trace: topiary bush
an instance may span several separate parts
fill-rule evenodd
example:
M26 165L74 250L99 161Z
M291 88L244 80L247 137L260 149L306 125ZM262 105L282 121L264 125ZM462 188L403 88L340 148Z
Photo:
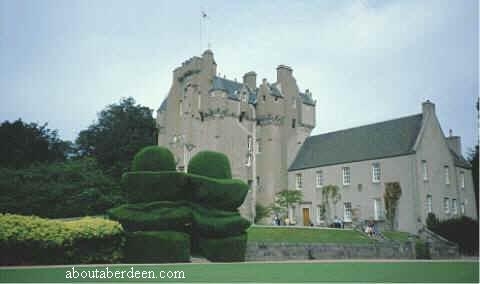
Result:
M158 201L170 201L187 200L191 199L188 191L189 187L187 186L188 180L187 175L181 172L165 171L166 172L143 171L136 172L128 172L123 175L121 185L123 191L126 199L131 203Z
M183 232L189 231L192 223L192 210L189 203L181 201L177 202L161 201L157 201L155 202L145 203L127 204L111 209L107 213L110 218L119 222L120 222L125 230L130 232L139 231L150 231L169 230Z
M245 255L247 239L247 234L245 233L240 235L231 237L223 238L199 238L198 244L202 253L207 259L211 261L222 262L236 262L245 260Z
M225 154L219 152L209 151L201 151L196 154L190 161L188 165L188 173L219 179L232 179L230 164L228 158Z
M175 171L175 160L173 155L169 149L163 147L155 146L147 146L140 150L134 157L132 164L132 171Z
M200 206L194 206L193 213L193 231L199 234L199 236L206 237L226 237L239 235L245 232L250 225L250 222L244 218L237 212L230 212L204 208Z
M194 202L209 208L213 208L230 211L236 211L238 207L242 204L248 192L249 188L247 184L241 180L231 179L215 179L192 174L189 174L188 191L192 195L191 200Z
M124 231L118 222L96 218L88 217L73 221L61 221L45 219L33 216L25 216L9 214L0 214L0 265L29 264L59 264L82 263L116 263L122 258L122 250L125 240Z
M147 263L170 262L190 262L190 236L184 233L169 231L147 231L145 232L139 232L127 233L127 240L125 248L125 261L129 263Z

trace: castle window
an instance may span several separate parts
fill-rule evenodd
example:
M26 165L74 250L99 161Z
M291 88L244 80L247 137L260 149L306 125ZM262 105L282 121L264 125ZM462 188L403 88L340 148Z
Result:
M350 167L343 167L342 170L342 179L343 185L350 185L351 180L350 177Z
M448 185L450 184L449 166L444 166L445 178L445 184Z
M444 198L444 210L445 214L447 214L451 211L449 210L450 208L449 198Z
M261 145L261 140L257 140L256 143L256 152L257 154L261 153L262 150Z
M204 120L204 116L203 112L199 112L201 120L202 123Z
M381 174L380 164L378 163L374 163L372 166L372 182L374 183L378 183L380 182Z
M245 117L245 112L241 112L241 113L239 117L239 122L242 122L243 120L244 115Z
M424 181L428 181L428 167L427 162L426 160L422 160L423 175L423 179Z
M352 220L352 207L351 202L345 202L344 205L344 221L347 222L351 222Z
M452 209L452 213L455 215L458 214L457 204L457 200L456 199L452 199L452 205L451 203L452 207L451 205Z
M183 105L182 101L180 101L179 108L179 115L183 115Z
M252 141L253 143L252 138L252 136L248 136L247 141L247 148L249 153L253 152L252 151Z
M384 216L383 208L382 204L382 200L378 198L377 198L375 199L374 200L374 220L383 220Z
M266 101L266 97L267 96L263 95L263 101Z
M292 119L292 128L295 128L296 126L296 119Z
M431 213L433 212L432 207L432 195L427 195L426 200L426 209L427 213Z
M296 174L296 188L297 190L301 190L303 187L303 175L301 173L297 173L299 174Z
M461 214L464 215L466 210L465 209L465 204L466 203L462 202L460 208Z
M323 170L322 172L321 170L316 172L316 187L319 188L323 186Z
M460 173L460 185L461 189L465 189L465 175L463 171L461 172Z

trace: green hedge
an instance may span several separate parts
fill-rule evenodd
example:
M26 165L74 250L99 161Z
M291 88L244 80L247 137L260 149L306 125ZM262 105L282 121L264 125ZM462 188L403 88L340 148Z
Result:
M209 177L213 178L226 179L232 179L230 164L228 158L225 154L219 152L209 151L201 151L196 154L189 162L188 167L188 173Z
M122 258L121 250L125 240L123 229L118 222L88 217L73 221L61 221L45 219L33 216L26 216L7 214L0 214L0 265L27 264L59 264L82 263L116 263Z
M111 209L107 212L108 216L112 219L120 222L126 231L132 232L137 231L150 231L169 230L182 232L189 231L192 221L192 209L188 202L180 202L158 201L156 202L131 204L127 204Z
M175 171L175 162L174 157L170 150L166 148L157 146L147 146L140 150L134 157L132 164L132 171Z
M176 172L163 172L141 171L136 172L127 172L122 177L122 189L127 200L131 203L158 201L166 201L189 200L190 198L187 190L188 186L187 185L188 179L186 173Z
M478 243L479 237L479 222L463 215L462 217L433 222L430 223L429 229L447 239L458 244L460 248L460 252L464 254L473 255L478 255L479 249Z
M193 229L200 237L221 237L236 236L245 232L250 227L250 222L244 218L237 212L229 212L212 209L206 209L199 206L194 206L193 215Z
M149 231L147 232L139 232L127 233L127 240L125 248L125 262L130 263L147 263L170 262L190 262L190 238L188 234L170 231Z
M224 179L226 180L210 178L191 174L189 176L189 190L192 195L192 201L206 207L230 211L236 211L238 207L242 204L249 189L248 185L241 180L231 179Z
M199 246L202 253L207 259L211 261L222 262L231 262L244 261L245 257L246 246L247 240L247 233L238 236L223 238L199 238Z

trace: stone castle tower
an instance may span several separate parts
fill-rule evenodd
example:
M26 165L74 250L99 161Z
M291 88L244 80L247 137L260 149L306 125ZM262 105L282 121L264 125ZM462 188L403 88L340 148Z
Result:
M173 82L167 97L163 102L157 112L157 122L159 130L158 144L169 148L175 155L178 169L186 171L190 157L203 150L211 150L225 153L230 159L233 177L243 180L251 186L251 190L240 210L244 216L252 218L254 214L254 204L270 205L273 201L276 193L287 188L288 182L288 169L305 139L309 136L315 125L315 104L309 91L300 92L290 67L282 65L277 67L277 81L269 84L265 78L258 86L255 71L244 74L242 83L222 78L216 75L216 64L212 51L206 50L201 57L194 57L186 61L173 71Z

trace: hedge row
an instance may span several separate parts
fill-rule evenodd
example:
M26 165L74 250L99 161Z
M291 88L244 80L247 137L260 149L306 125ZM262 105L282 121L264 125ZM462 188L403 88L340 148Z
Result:
M119 221L124 227L126 231L153 231L168 230L191 233L192 229L202 237L222 237L238 235L244 232L250 226L250 222L242 217L238 212L231 212L212 209L206 209L193 203L182 201L177 202L161 201L146 203L128 204L109 210L108 214L111 219Z
M0 265L25 264L58 264L81 263L114 263L119 261L122 257L121 249L125 241L125 237L121 225L117 222L102 219L86 217L75 221L60 221L44 219L33 216L25 216L9 214L0 214Z
M449 219L440 221L433 215L429 223L429 229L447 239L458 244L460 248L460 252L464 254L473 255L478 255L479 249L478 241L479 239L479 222L468 217L464 216L457 218Z
M219 209L223 210L234 211L242 204L248 191L248 185L241 180L229 179L217 179L179 172L161 172L139 171L125 173L122 178L122 187L126 194L125 194L130 203L146 202L154 200L171 201L188 200L200 204L206 207Z
M242 233L244 234L232 237L222 238L200 238L198 245L202 253L208 260L212 261L225 262L244 261L245 257L246 246L247 240L247 233Z
M125 248L125 262L130 263L147 263L170 262L190 262L190 237L188 234L171 231L147 231L145 232L139 232L127 233L127 242Z

